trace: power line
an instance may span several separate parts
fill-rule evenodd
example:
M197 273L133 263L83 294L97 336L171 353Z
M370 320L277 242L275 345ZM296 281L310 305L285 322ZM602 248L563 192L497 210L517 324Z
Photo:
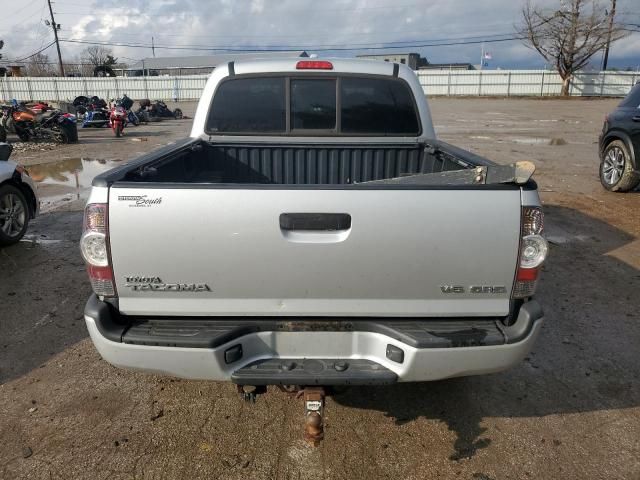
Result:
M259 34L195 34L188 33L190 38L240 38L244 39L253 38L265 39L286 38L294 38L299 37L309 38L310 35L327 36L327 30L315 32L304 31L304 33L292 34L271 34L267 33ZM418 30L386 30L383 32L374 32L340 33L340 37L373 36L377 37L395 35L396 37L400 34L407 35L424 33L424 29ZM450 36L445 38L435 39L430 39L427 41L447 41L463 39L478 39L513 35L513 32L498 34L489 33L481 31L477 31L461 37L455 36ZM132 32L118 32L116 36L139 37L148 37L148 33L142 32L130 33ZM185 34L154 33L154 37L184 37ZM101 36L102 34L98 32L84 32L84 36ZM504 22L492 25L504 25ZM348 43L352 45L356 45L349 41ZM386 43L393 43L395 42L383 42ZM397 40L395 43L401 43ZM495 31L495 28L491 30Z
M240 52L281 51L308 49L315 51L342 51L365 50L376 50L431 47L461 45L470 45L484 43L493 43L520 40L526 38L521 36L512 36L507 38L468 40L434 43L435 42L414 41L408 40L401 45L391 44L383 45L383 42L367 44L361 44L358 47L344 44L338 45L284 45L254 46L250 45L238 46L213 46L191 45L178 45L174 46L162 45L155 45L155 49L177 50L219 51ZM73 39L59 39L63 42L118 47L143 48L151 48L150 44L126 42L94 41L90 41Z
M24 57L11 60L3 61L3 63L12 63L21 62L29 59L43 52L56 43L57 42L53 41L47 45L34 53Z

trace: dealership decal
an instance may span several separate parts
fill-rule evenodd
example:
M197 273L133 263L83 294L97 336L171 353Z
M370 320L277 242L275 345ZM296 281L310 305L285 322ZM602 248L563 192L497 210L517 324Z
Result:
M162 203L162 197L158 197L150 198L146 195L123 195L118 197L118 201L131 202L128 207L150 207L154 205L158 205Z

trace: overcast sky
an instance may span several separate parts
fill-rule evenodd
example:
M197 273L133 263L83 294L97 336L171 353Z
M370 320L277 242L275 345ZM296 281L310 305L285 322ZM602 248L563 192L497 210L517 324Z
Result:
M368 52L372 53L417 51L434 63L461 62L480 63L481 44L467 45L416 47L367 52L366 46L405 41L433 44L435 40L456 39L471 37L486 38L496 34L513 34L524 0L444 0L436 1L396 0L332 0L318 1L286 0L55 0L54 7L57 22L62 25L60 38L88 41L149 44L153 35L157 47L156 56L204 55L211 52L196 49L174 50L163 48L168 46L233 47L271 47L301 49L324 56L351 56ZM49 15L45 0L0 0L0 39L5 40L4 59L20 58L35 52L52 41L52 31L43 24ZM540 56L517 41L484 44L492 56L488 68L543 68L544 62ZM640 67L640 33L635 33L612 45L609 67ZM640 24L640 0L618 0L618 20L630 24ZM127 62L152 55L151 49L116 46L113 50L116 56ZM87 45L62 43L62 53L65 61L71 61ZM362 50L336 50L325 52L321 48L362 46ZM561 0L534 0L535 4L558 6ZM54 46L45 51L53 61L56 56ZM600 64L599 54L593 63ZM603 6L610 0L601 0Z

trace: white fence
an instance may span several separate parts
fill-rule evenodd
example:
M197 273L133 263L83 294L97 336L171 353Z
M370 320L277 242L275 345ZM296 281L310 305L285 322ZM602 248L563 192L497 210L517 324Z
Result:
M14 99L21 101L33 101L37 100L54 101L69 101L80 95L91 96L96 95L101 98L108 99L121 97L124 93L134 99L141 99L145 98L183 101L198 99L208 79L208 75L192 75L188 76L164 76L100 78L86 77L12 77L0 78L0 100L7 101Z
M556 72L543 70L511 70L445 71L419 70L418 76L425 92L430 96L445 95L499 96L551 96L560 95L562 86L562 79ZM579 73L574 76L570 85L570 94L574 96L625 96L633 85L640 80L640 72L618 72L604 71L591 73Z
M68 101L80 95L90 96L95 95L107 99L119 97L125 93L135 100L145 98L183 101L198 99L207 81L208 75L191 75L187 76L165 76L98 78L20 77L0 78L0 101L6 102L14 98L20 101ZM562 81L557 73L543 70L504 70L460 71L422 70L417 72L425 93L431 96L449 95L490 96L552 96L561 94ZM635 83L640 80L640 72L611 72L578 73L571 83L570 94L576 96L624 96Z

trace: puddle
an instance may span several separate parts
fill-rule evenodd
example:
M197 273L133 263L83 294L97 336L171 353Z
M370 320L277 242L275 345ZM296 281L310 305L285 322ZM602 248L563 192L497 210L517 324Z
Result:
M508 139L508 140L514 143L528 145L565 145L568 143L563 138L555 137L552 138L548 137L512 137Z
M41 210L46 211L63 202L87 198L89 193L92 181L94 177L118 165L122 160L114 160L83 158L70 158L55 162L43 164L38 164L27 167L29 174L37 184L38 192L41 202Z
M47 246L48 245L53 245L58 244L62 242L62 240L45 238L43 235L38 237L34 235L25 235L19 242L27 243L32 246L39 245Z

